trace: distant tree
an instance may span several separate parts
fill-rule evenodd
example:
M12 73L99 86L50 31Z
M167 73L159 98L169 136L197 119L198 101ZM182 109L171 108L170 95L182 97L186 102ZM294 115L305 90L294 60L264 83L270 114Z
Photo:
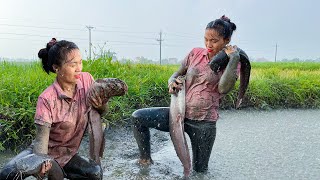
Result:
M299 58L294 58L290 61L297 62L301 61L300 60Z
M137 63L146 64L154 64L157 62L150 60L152 59L148 59L142 56L138 57L136 57L135 60Z
M263 57L259 57L261 58L256 58L255 61L258 62L268 62L269 60ZM252 59L251 58L251 60L252 60Z
M105 59L111 57L113 61L117 60L116 53L117 52L114 52L109 49L107 51L106 44L105 42L101 47L101 45L93 46L93 52L94 58L92 59L97 59L101 58Z
M130 59L126 58L121 58L123 59L118 60L119 62L124 63L129 63L134 62Z
M178 64L178 59L176 58L169 58L167 59L163 59L161 60L161 64Z
M169 60L167 59L162 59L161 62L161 64L169 64Z
M306 59L303 61L310 62L315 62L315 60L311 59Z

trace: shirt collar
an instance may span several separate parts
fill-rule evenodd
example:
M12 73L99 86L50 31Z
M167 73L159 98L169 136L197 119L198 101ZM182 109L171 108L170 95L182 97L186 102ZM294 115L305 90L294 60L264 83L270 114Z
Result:
M200 53L204 56L207 56L208 54L208 53L207 49L202 49L204 50Z
M59 98L62 99L70 98L69 96L65 95L65 94L61 87L57 81L57 80L56 78L53 84L54 87L57 92ZM76 83L76 94L81 88L82 90L83 86L79 78Z

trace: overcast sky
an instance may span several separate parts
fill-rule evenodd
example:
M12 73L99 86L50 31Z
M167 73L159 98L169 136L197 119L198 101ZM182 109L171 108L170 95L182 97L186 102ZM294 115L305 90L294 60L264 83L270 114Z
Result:
M101 0L56 0L52 1L38 0L0 0L0 57L36 59L38 51L53 37L73 41L79 46L84 58L88 57L89 37L87 26L92 26L92 40L95 54L101 49L115 51L118 58L134 58L140 56L159 61L159 31L163 32L162 53L162 58L184 58L193 47L204 47L204 31L207 23L225 14L238 26L233 36L231 44L239 45L250 57L258 58L263 57L273 61L275 57L276 43L278 47L277 59L288 58L315 59L320 57L319 45L320 39L320 1L310 0L225 0Z

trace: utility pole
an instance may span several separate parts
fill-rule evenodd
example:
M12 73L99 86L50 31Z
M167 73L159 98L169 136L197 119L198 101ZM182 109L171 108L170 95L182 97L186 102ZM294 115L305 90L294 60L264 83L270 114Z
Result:
M277 44L276 42L275 55L275 63L277 59Z
M91 39L91 29L95 28L91 26L85 26L88 28L89 32L89 60L91 60L91 50L92 46Z
M160 66L161 64L161 48L163 39L162 38L162 32L161 30L159 36L160 34L160 38L156 40L159 41L160 49Z

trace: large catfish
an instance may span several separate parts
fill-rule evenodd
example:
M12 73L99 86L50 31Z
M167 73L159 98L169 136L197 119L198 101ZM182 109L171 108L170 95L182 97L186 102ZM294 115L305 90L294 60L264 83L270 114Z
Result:
M22 175L32 175L37 176L37 175L40 171L42 167L42 164L46 162L44 161L53 161L53 158L45 154L37 154L31 153L22 158L15 161L15 163L16 173L17 173L13 179L22 179Z
M242 101L244 95L246 91L249 84L250 75L251 69L251 65L249 59L247 55L242 49L238 48L239 53L240 57L240 66L241 64L240 73L240 84L239 91L236 103L235 106L237 110L239 108ZM220 71L225 69L229 62L229 60L228 56L223 49L217 55L215 55L209 63L210 66L212 70L216 73Z
M100 158L102 158L105 146L105 141L104 132L103 134L104 129L101 120L101 116L90 104L87 112L88 118L89 143L89 150L90 158L96 162L96 163L100 164ZM125 82L119 79L115 78L107 78L103 79L99 79L95 81L89 91L94 90L104 103L107 103L110 98L114 96L121 96L125 94L127 92L128 88Z
M185 136L184 129L185 107L185 81L181 78L183 82L181 86L181 90L178 91L177 94L172 94L171 97L169 116L169 127L171 139L173 143L176 153L183 165L184 171L184 176L187 177L190 175L191 169L192 168L189 150Z

